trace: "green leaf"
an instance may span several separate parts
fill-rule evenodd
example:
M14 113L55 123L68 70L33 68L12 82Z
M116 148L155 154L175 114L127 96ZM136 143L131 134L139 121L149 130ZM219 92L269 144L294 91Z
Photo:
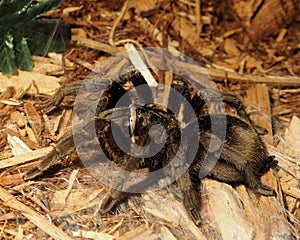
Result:
M5 73L9 75L13 75L15 74L17 70L14 62L15 58L14 51L13 36L9 32L3 33L2 34L0 30L0 43L1 41L0 48L0 57L1 55L0 62L0 70Z
M43 14L49 11L57 8L61 6L61 0L42 0L40 1L36 1L36 3L29 8L28 9L26 13L26 18L23 20L33 20L39 17Z
M71 32L69 27L61 20L54 19L52 20L39 20L31 21L21 26L17 25L18 35L23 35L27 39L30 50L33 55L40 55L44 56L51 52L60 52L65 49L71 37Z
M10 25L13 25L17 23L33 20L41 16L42 14L61 6L61 0L42 0L38 1L32 0L12 0L14 1L10 1L2 6L0 5L0 18L0 23L5 22Z
M15 46L16 52L16 63L19 68L23 70L30 71L32 71L34 65L30 50L26 41L25 38L22 38L21 40L16 43L16 48Z
M21 13L21 10L25 7L31 4L34 0L28 0L14 1L2 0L0 3L0 16L1 16L0 20L5 20L13 15L13 16L22 14Z
M44 56L51 52L59 52L65 49L71 37L70 27L62 21L58 19L45 19L45 20L38 18L43 14L60 6L61 6L61 0L0 0L0 56L2 57L0 60L0 70L11 75L16 73L16 67L19 67L24 70L32 70L33 66L33 62L31 54Z

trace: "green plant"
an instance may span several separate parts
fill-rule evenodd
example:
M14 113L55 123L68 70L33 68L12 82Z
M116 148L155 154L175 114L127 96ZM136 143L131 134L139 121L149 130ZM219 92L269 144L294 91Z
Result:
M33 67L32 55L40 55L44 56L51 52L58 52L64 50L70 39L71 35L69 26L59 19L41 19L40 16L46 12L57 8L61 6L61 0L0 0L0 71L10 75L16 74L18 68L24 70L31 71Z

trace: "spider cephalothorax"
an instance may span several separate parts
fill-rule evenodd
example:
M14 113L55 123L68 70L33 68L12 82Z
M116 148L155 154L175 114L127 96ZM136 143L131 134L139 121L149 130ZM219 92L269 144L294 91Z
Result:
M97 137L103 151L111 161L128 171L147 167L151 172L170 164L171 166L164 174L171 175L183 169L188 169L176 177L176 182L183 193L183 200L185 207L196 224L200 223L199 210L200 206L198 188L201 173L207 165L207 161L215 162L214 167L207 172L207 176L228 183L241 183L262 194L270 196L275 194L274 190L262 184L260 180L261 176L277 163L268 155L266 147L255 127L249 118L241 101L233 95L221 93L212 89L203 89L197 92L192 91L193 87L187 82L181 79L174 81L171 87L187 99L184 103L179 101L178 106L170 106L177 104L175 95L171 92L169 96L169 105L164 109L156 103L149 104L154 98L151 90L144 78L138 71L132 71L120 77L111 83L103 92L97 105L94 121ZM72 133L68 132L64 135L48 158L44 160L42 164L31 170L25 176L26 180L36 177L53 164L58 157L62 157L75 148L72 139ZM116 187L103 201L101 208L103 213L107 212L113 208L126 195ZM210 115L203 110L207 102L225 103L235 109L236 114L222 113L217 113ZM133 87L144 86L142 94L138 91L127 96L128 89L124 85L129 82ZM63 97L63 89L46 109L51 110L55 107ZM218 126L225 128L226 132L224 142L217 131L212 131L212 116L214 120L214 130L218 130ZM193 133L197 132L197 142L191 142L188 137L182 136L182 131ZM134 144L145 152L136 155L128 154ZM126 179L123 175L116 182L116 186L122 186ZM190 117L191 113L187 109L187 104L192 107L195 118ZM84 130L92 123L88 122L82 129L84 136ZM124 141L125 145L121 148L117 142ZM196 149L195 155L190 154L192 148ZM121 105L117 103L122 97L124 98ZM114 136L113 131L117 132L118 140ZM156 152L152 155L146 155L150 152ZM175 162L172 163L173 158L177 158ZM138 98L138 105L134 102ZM164 110L169 108L173 111Z

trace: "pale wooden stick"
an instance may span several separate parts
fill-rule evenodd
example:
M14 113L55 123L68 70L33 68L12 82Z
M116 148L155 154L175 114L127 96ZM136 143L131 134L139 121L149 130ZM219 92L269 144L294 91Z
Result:
M109 39L108 41L111 46L115 46L115 44L113 38L115 31L115 30L117 26L124 16L127 11L130 0L127 0L124 4L119 15L113 24L111 31L109 35Z
M6 168L11 166L23 164L37 159L45 156L50 153L53 149L52 145L51 147L47 147L30 152L20 155L6 159L0 161L0 169Z
M91 48L96 50L105 52L111 54L111 55L116 54L120 51L116 48L116 47L105 44L94 40L78 36L72 36L72 40L77 41L78 41L80 45L86 47Z
M200 67L194 64L186 62L180 62L180 66L176 65L176 66L170 65L166 66L171 70L175 69L178 71L182 69L186 71L191 71L191 75L195 70L197 74L202 74L206 75L212 79L216 81L227 81L253 84L254 83L264 83L270 86L300 86L300 77L294 76L256 76L245 74L240 74L236 72L232 72L216 69L204 67ZM152 63L158 65L161 61L159 57L156 53L152 54L148 54L150 59L151 59ZM201 84L204 83L199 79L193 79Z
M125 45L126 50L127 49L129 57L135 68L139 70L147 82L150 87L157 87L157 83L146 65L143 61L133 44L129 43L128 43L126 44Z
M197 37L199 38L202 31L202 27L201 12L201 0L196 0L195 13L196 17L195 15L196 19L196 27L197 29L196 28Z
M235 72L231 72L220 70L209 68L204 68L208 75L212 77L214 80L219 81L223 81L228 80L233 82L237 82L244 83L242 82L255 83L265 83L268 85L277 86L275 85L282 86L300 86L300 79L299 77L289 76L257 76L245 74L240 74Z

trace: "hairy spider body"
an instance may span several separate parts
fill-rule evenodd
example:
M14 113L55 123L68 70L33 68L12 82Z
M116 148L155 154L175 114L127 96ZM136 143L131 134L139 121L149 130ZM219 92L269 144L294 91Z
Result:
M217 162L213 169L209 172L207 176L214 179L232 184L237 184L241 183L254 190L264 195L270 196L275 195L274 190L267 186L263 185L260 181L261 176L268 171L271 167L275 167L277 163L273 156L269 156L265 145L255 128L248 119L243 118L230 114L226 114L226 136L224 144L222 148L221 153ZM200 141L200 145L197 156L191 167L192 175L194 175L200 171L202 162L204 158L204 153L208 153L205 145L207 140L204 141ZM199 118L199 124L201 127L201 131L207 133L211 133L211 116L207 116ZM214 120L221 118L223 121L223 115L215 115ZM213 158L214 154L210 157Z
M168 165L172 165L165 174L171 176L185 167L187 158L192 161L190 167L175 180L183 194L183 203L195 223L200 225L200 216L199 212L200 204L198 191L199 181L199 172L204 168L207 161L216 161L215 165L207 176L228 183L242 183L261 194L269 196L275 194L274 190L264 185L260 181L261 176L277 163L268 155L266 147L247 114L243 105L239 99L229 94L219 93L215 90L202 88L202 90L192 94L188 83L180 79L173 82L171 87L180 93L188 101L172 107L173 112L162 110L158 104L149 104L153 99L152 91L143 77L138 71L132 71L118 78L110 83L108 88L104 90L97 105L94 122L86 122L82 128L83 144L90 136L85 131L91 124L95 124L98 140L104 152L108 158L123 169L129 171L142 168L148 168L151 172ZM24 179L31 179L41 174L54 163L57 158L62 157L75 148L71 132L67 132L62 138L48 157L38 166L25 174ZM236 109L236 115L220 113L214 115L214 121L222 121L226 119L226 133L224 144L219 137L212 132L211 115L205 115L203 108L207 101L225 103ZM187 138L181 138L181 128L188 132L196 129L190 129L189 114L185 107L187 103L191 105L196 115L196 119L199 132L196 156L192 160L188 149L192 147ZM157 143L165 143L158 153L153 156L141 157L127 154L130 150L130 142L122 150L118 145L112 133L112 129L116 129L119 140L130 141L139 146L144 147L149 145L149 149L155 148ZM101 207L103 214L109 211L127 195L123 192L117 189L121 189L128 176L122 175L115 181L115 187L108 196L104 198ZM54 99L46 108L47 112L54 109L63 97L62 91L67 95L67 90L61 90ZM125 86L129 81L135 89L139 86L144 86L142 93L137 90L130 95L126 95L128 90ZM178 152L180 141L184 141L186 146L186 152ZM158 124L162 126L166 132L162 132L160 128L150 128ZM217 143L215 147L209 150L208 146L213 142ZM120 127L125 124L129 130L124 132ZM119 106L118 102L121 97L125 97ZM137 99L138 106L131 104ZM169 98L175 98L171 91ZM168 104L177 104L175 100ZM172 163L173 157L177 159Z
M133 110L135 113L135 120L134 129L132 129L134 136L134 142L139 146L150 146L146 150L150 152L157 152L155 155L148 157L131 157L131 161L135 161L135 169L148 168L153 171L163 166L163 158L164 160L171 143L175 153L176 152L180 143L180 128L179 123L174 116L154 106L145 105ZM125 123L127 127L132 109L127 107L123 107L113 111L111 110L104 111L97 116L96 125L98 139L107 157L113 161L113 162L122 167L124 158L130 150L125 147L130 147L130 143L126 142L129 139L128 134L120 129L118 124L122 125ZM151 148L156 148L157 142L150 142L155 141L162 142L165 135L166 137L163 148L158 152ZM120 149L112 133L112 127L116 131L115 136L117 136L120 142L124 141L122 145L124 149ZM151 128L157 124L160 124L165 129L165 133L161 131L161 128L157 129ZM151 135L155 135L156 139L151 138L149 134L151 130ZM103 125L104 121L105 128L103 129L97 126ZM135 153L139 155L143 156L143 153ZM112 113L116 114L115 115L113 120Z

